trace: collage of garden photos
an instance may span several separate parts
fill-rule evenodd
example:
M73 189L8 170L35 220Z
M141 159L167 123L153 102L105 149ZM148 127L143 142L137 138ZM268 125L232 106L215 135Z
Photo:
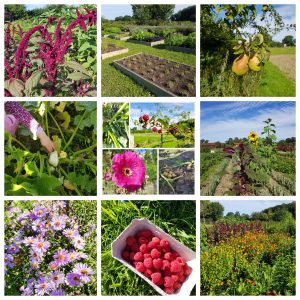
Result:
M296 202L296 191L299 187L296 139L300 138L296 122L300 115L296 97L296 70L300 68L296 55L296 15L300 15L300 4L295 0L210 1L150 0L129 1L121 0L79 0L74 3L58 1L3 0L0 5L1 50L4 67L1 83L4 92L0 117L5 123L0 135L3 172L0 176L2 201L0 217L0 291L2 297L39 296L76 296L80 298L123 299L127 296L136 296L141 300L148 296L167 296L179 299L236 296L240 299L244 296L281 296L296 297L296 259L300 254L296 250L296 212L300 207Z

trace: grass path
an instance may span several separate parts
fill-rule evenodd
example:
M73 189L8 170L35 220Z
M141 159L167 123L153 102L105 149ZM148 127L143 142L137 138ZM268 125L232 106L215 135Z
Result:
M233 185L232 176L232 171L233 165L232 160L230 160L226 168L219 184L217 187L214 195L217 196L223 196L231 189Z

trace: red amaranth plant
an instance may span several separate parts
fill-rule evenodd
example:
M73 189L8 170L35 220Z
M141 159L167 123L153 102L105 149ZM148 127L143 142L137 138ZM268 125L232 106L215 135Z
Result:
M45 96L53 96L56 90L60 88L57 84L59 70L59 66L65 63L64 58L73 40L73 31L78 25L85 33L90 25L96 26L97 16L97 11L85 8L85 12L83 15L76 7L77 18L67 26L63 33L61 26L63 22L64 18L60 18L58 22L54 33L48 32L48 26L54 22L55 17L49 17L46 25L38 25L33 27L25 34L19 25L18 30L10 24L8 24L5 33L5 59L4 63L6 72L5 76L7 80L5 86L5 96L23 96L28 88L31 90L36 87L43 75L44 83L43 87ZM82 74L82 78L78 77L75 90L76 96L86 95L87 91L90 87L89 83L83 83L81 79L86 79L92 75L86 69L77 62L69 62L66 66L75 70ZM32 57L29 57L28 47L30 42L34 37L38 37L37 43L39 47L35 53L34 59L43 61L36 71L32 69ZM11 52L11 46L15 45L14 37L16 33L21 39L17 49L13 55ZM30 83L26 82L31 79Z

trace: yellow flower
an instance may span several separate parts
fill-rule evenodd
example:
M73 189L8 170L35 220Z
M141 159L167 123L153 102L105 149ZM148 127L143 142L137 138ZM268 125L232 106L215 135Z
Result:
M257 133L253 131L251 131L248 136L249 140L253 142L257 141L258 137Z

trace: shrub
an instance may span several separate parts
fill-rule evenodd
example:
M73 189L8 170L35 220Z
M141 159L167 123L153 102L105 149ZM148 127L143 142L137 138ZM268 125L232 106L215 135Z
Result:
M121 31L121 28L117 27L109 27L105 28L104 32L112 34L117 34L121 33L122 29Z
M148 41L156 36L154 35L156 34L146 31L137 31L132 34L132 39L140 41Z

